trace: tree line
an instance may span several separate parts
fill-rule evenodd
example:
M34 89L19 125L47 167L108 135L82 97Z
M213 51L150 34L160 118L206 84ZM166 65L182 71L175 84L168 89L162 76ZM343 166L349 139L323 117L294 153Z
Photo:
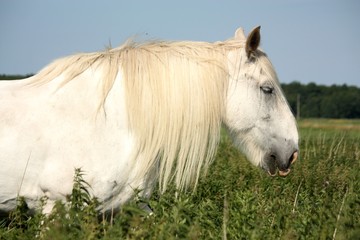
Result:
M354 86L342 85L334 85L328 86L322 85L318 85L314 83L305 84L296 81L286 84L281 84L285 95L294 114L296 116L303 118L360 118L360 88ZM0 81L5 79L9 80L25 78L31 76L31 74L26 75L0 75Z
M281 84L285 95L294 114L303 118L360 118L360 88L354 86L342 85L332 85L330 86L318 85L314 83L302 84L299 82L294 82L287 84Z
M33 74L19 75L12 75L0 74L0 80L11 80L22 79L27 78L33 76Z

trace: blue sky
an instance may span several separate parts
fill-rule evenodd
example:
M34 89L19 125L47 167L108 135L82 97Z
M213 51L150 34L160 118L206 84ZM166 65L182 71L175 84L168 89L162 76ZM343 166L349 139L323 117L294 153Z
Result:
M20 74L35 73L57 58L79 52L102 51L107 45L117 46L130 37L135 36L139 39L149 39L217 41L232 37L236 29L241 26L248 32L257 25L261 25L262 41L261 46L269 56L275 66L281 82L287 83L295 80L305 83L314 82L327 85L336 84L360 85L360 0L263 0L245 1L195 0L167 1L163 0L141 1L102 0L104 1L74 0L51 1L45 0L0 0L0 74Z

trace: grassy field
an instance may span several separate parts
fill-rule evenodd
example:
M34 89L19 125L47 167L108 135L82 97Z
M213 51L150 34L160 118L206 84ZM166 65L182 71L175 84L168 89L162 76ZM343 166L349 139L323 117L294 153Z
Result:
M217 156L206 177L202 178L195 192L177 193L173 187L163 195L159 195L157 190L148 202L155 213L149 216L137 208L137 204L146 200L138 199L124 207L120 213L110 220L98 220L95 209L98 203L90 199L82 187L81 172L74 181L74 190L68 208L59 203L52 215L48 218L38 214L31 218L27 217L20 200L18 208L9 219L3 220L0 230L0 239L32 239L36 237L40 239L360 239L360 120L327 120L312 119L299 121L301 139L300 144L301 157L293 167L290 175L285 178L270 177L262 171L250 165L242 154L233 148L228 138L223 136Z

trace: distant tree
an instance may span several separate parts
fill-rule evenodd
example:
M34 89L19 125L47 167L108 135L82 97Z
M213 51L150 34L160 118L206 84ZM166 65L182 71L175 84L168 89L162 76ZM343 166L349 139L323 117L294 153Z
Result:
M301 106L300 110L302 118L360 118L360 88L352 86L348 86L345 84L340 86L336 85L329 86L319 85L312 83L305 85L298 82L293 82L288 84L282 84L284 92L294 113L297 114L296 104L299 99L298 96L300 96L301 102Z
M0 80L14 80L27 78L33 76L33 74L19 75L10 75L0 74Z
M285 96L287 99L291 109L294 115L297 115L297 96L300 94L301 97L303 87L300 82L294 81L294 82L287 84L282 84L282 86Z

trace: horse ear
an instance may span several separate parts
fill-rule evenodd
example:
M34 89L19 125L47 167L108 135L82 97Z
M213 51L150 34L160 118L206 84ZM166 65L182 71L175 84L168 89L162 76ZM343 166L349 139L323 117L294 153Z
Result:
M238 28L235 33L234 39L235 37L235 39L244 40L246 39L244 32L245 31L241 28Z
M251 31L246 40L246 45L245 49L247 54L248 59L252 53L256 51L260 43L261 36L260 35L260 26L258 26Z

